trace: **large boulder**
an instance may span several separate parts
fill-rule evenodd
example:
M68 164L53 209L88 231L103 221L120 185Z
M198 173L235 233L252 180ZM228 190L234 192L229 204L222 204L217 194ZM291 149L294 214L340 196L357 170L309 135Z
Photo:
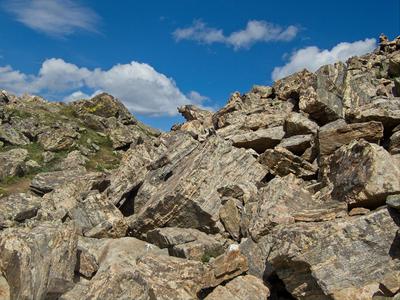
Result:
M30 143L29 139L24 135L18 131L11 125L7 123L3 124L0 124L0 141L2 141L8 144L13 145L22 146L26 145Z
M120 237L125 236L127 225L121 212L109 200L106 195L99 192L102 187L102 178L92 174L92 178L88 177L84 180L68 182L58 187L43 197L43 204L39 214L42 219L58 219L62 220L67 219L73 220L84 236L100 238L111 237Z
M56 128L47 131L43 133L38 136L38 141L41 146L47 151L59 151L68 149L73 146L75 141L79 136L78 132L70 128Z
M325 181L332 185L332 198L338 201L344 201L351 206L361 206L374 208L384 204L387 196L391 194L395 194L400 192L400 169L391 155L382 147L378 145L369 143L364 140L350 142L351 143L340 148L330 157L324 170Z
M234 148L229 142L213 136L200 146L196 146L189 152L184 149L184 155L175 155L175 159L167 160L156 169L148 173L134 200L135 206L135 214L129 218L130 228L133 234L139 235L158 227L172 226L196 228L213 232L220 231L219 212L221 201L217 190L221 187L245 181L256 183L266 175L266 170L247 150Z
M166 228L158 228L147 233L147 241L160 247L161 248L168 248L169 254L173 256L202 261L208 260L212 257L216 257L224 252L224 248L222 242L218 240L214 236L206 234L198 230L190 228L164 227Z
M357 299L361 300L371 299L373 295L393 295L400 287L400 266L399 262L400 252L400 241L398 233L399 216L384 208L365 215L326 222L308 223L299 222L288 226L276 226L271 233L259 240L257 244L249 239L241 245L242 252L248 257L250 266L250 274L260 275L259 270L263 272L267 280L275 272L285 285L286 290L292 294L296 299Z
M15 193L17 194L12 194L6 197L0 198L0 230L4 228L15 226L19 223L31 218L35 217L38 211L41 206L41 198L33 195L22 193Z
M13 149L8 151L0 153L0 182L7 177L20 176L24 174L24 170L25 162L28 157L28 151L25 149Z
M63 224L44 222L33 228L10 228L6 229L0 233L0 272L4 277L9 287L11 299L55 299L74 285L73 281L77 247L77 231L73 224Z
M293 174L299 177L304 178L310 178L315 176L318 170L317 166L310 163L304 159L300 157L295 155L289 151L284 148L276 147L277 148L267 150L258 158L259 162L267 167L271 174L275 175L284 176L289 174Z
M271 231L273 227L282 224L292 224L296 222L303 221L314 222L331 220L337 217L342 217L347 215L347 207L345 204L338 202L321 201L310 193L306 188L304 181L295 177L293 174L283 177L277 177L272 180L264 187L259 190L259 197L255 213L251 218L249 229L252 238L256 240Z

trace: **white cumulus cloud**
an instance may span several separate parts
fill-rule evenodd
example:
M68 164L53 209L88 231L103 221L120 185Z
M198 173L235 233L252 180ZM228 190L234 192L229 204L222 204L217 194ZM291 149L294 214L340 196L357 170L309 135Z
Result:
M5 89L17 94L28 93L38 93L48 97L69 101L81 98L89 98L102 91L108 92L118 98L133 112L152 115L176 115L176 107L186 104L194 104L201 105L207 98L194 91L186 95L181 92L174 80L161 73L157 72L154 68L147 64L134 61L127 64L118 64L107 70L97 68L92 70L66 62L62 59L51 58L44 61L37 75L29 75L14 69L10 66L0 67L0 89Z
M349 57L362 55L372 51L376 48L376 39L366 39L364 40L356 41L351 43L343 42L338 44L331 49L320 49L316 46L312 46L297 50L290 57L288 62L283 66L275 67L271 75L273 80L277 80L301 70L306 69L313 72L323 65L330 64L340 61L346 61Z
M20 22L34 30L45 33L52 36L61 37L72 34L77 30L82 30L95 32L100 18L93 10L78 3L72 0L8 0L3 3L3 8L8 12L15 16L16 20Z
M225 35L222 29L220 29L209 27L204 22L197 20L190 26L183 28L179 28L174 31L173 35L176 41L187 40L192 40L197 42L206 44L219 43L223 43L234 48L235 50L243 48L248 48L258 42L281 41L289 41L295 38L299 30L299 28L293 25L284 28L278 25L258 20L249 20L245 29L233 32L229 35Z

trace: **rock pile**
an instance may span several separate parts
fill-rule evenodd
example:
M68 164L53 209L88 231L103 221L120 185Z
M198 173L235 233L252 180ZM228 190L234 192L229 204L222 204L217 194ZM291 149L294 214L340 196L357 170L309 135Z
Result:
M399 299L400 289L400 37L392 42L381 36L381 43L375 52L340 63L324 66L314 73L304 70L276 82L272 87L256 86L247 94L233 93L226 106L214 113L189 105L178 108L187 122L173 126L170 132L160 133L139 123L118 100L106 94L68 104L52 103L33 96L15 97L4 92L0 93L0 189L0 290L0 299L238 299ZM114 164L107 168L97 167L105 164L111 156Z

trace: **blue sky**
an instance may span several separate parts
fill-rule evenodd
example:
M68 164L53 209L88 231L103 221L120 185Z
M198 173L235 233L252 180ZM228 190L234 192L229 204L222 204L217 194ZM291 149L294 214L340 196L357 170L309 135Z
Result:
M371 51L376 46L376 40L382 32L393 38L400 34L400 9L398 0L372 1L223 1L219 0L207 1L182 0L178 1L149 1L3 0L0 5L0 88L19 94L25 92L42 95L48 99L68 101L72 99L91 96L97 92L106 91L118 96L138 118L155 127L168 130L172 124L182 120L176 113L176 106L191 103L217 109L225 104L231 93L237 90L244 93L255 84L271 84L273 80L289 74L305 67L313 71L321 65Z

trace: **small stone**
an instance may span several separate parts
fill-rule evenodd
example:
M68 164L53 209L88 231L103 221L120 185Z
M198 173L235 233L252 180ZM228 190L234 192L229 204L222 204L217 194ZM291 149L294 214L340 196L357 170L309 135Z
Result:
M389 195L386 199L386 204L390 207L391 207L400 211L400 194L397 194L393 195Z

